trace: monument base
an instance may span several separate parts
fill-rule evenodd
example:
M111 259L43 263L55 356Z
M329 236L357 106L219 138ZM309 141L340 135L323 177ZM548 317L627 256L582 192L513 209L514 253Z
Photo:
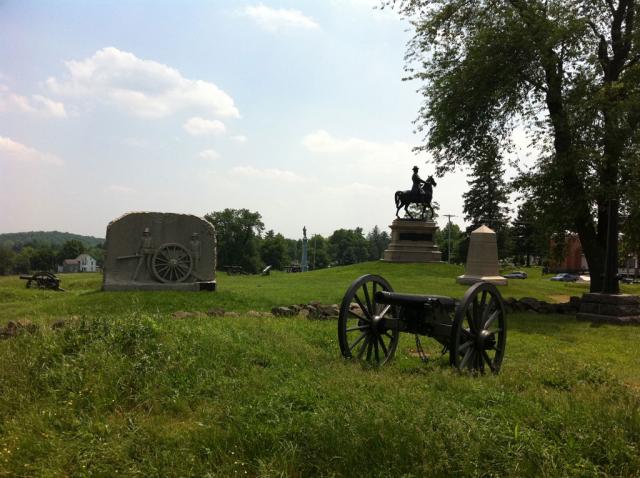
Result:
M403 219L395 219L389 227L391 228L391 241L388 247L384 252L382 260L390 262L413 263L426 263L441 262L441 254L434 242L434 238L437 227L435 221L427 221Z
M580 309L576 317L578 320L589 321L596 323L629 324L636 324L640 325L640 297L627 294L616 294L588 293L583 294L580 305Z
M467 275L457 276L456 282L460 284L470 285L482 281L491 283L495 285L508 285L508 280L501 276L479 276Z
M134 290L143 291L216 291L216 281L206 281L204 282L172 283L134 283L107 283L103 284L102 291L130 291Z

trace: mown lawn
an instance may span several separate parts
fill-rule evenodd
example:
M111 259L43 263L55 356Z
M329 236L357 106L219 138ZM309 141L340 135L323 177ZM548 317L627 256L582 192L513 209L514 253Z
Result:
M506 359L500 376L469 377L454 373L431 345L433 359L424 365L415 355L413 337L405 335L394 361L380 370L368 369L340 358L335 321L314 321L298 318L251 318L244 312L309 301L338 302L351 281L366 271L386 276L396 290L461 296L465 289L452 281L462 270L445 264L428 266L371 263L304 274L274 274L268 277L220 275L217 293L101 293L99 275L62 275L65 293L25 289L17 278L0 278L0 322L29 319L40 326L38 331L0 342L0 476L609 476L640 476L640 362L637 355L640 327L592 326L561 315L510 314ZM551 301L585 292L585 285L550 282L533 269L527 281L513 281L501 290L506 296L530 296ZM216 307L241 312L239 317L172 319L174 311L204 311ZM48 325L58 318L66 319L65 327L53 331Z

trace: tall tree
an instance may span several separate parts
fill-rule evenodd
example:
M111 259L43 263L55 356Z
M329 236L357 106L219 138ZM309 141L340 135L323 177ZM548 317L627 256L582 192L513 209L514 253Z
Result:
M259 212L252 212L246 209L231 209L227 208L222 211L212 212L204 217L213 224L216 230L217 246L217 263L219 268L234 265L239 265L246 271L254 273L259 271L262 265L259 253L259 246L258 241L264 228Z
M531 260L532 256L542 257L548 255L550 244L548 239L552 236L545 229L544 215L537 209L535 203L531 200L526 200L518 206L517 216L513 222L512 233L514 244L514 251L515 255L522 258L522 261L528 268L531 264Z
M10 244L4 243L0 243L0 275L9 274L13 269L16 254L11 248Z
M381 259L384 252L387 248L390 242L390 237L387 231L381 231L377 225L367 234L366 238L369 245L369 253L368 260L374 261Z
M309 260L312 268L315 269L326 268L331 263L330 248L328 240L319 234L314 234L309 241Z
M287 253L287 241L281 233L275 234L273 230L269 230L264 236L260 244L260 253L263 263L270 265L275 269L282 270L285 264L289 263L290 259Z
M526 186L538 197L546 196L546 212L578 233L590 269L592 291L618 292L616 280L619 206L625 195L623 172L637 166L638 128L640 117L640 40L637 24L638 0L391 0L383 3L395 6L414 21L415 34L407 55L409 78L424 82L422 89L425 100L417 119L418 130L425 133L425 141L417 150L432 152L440 174L462 164L474 164L488 138L507 150L516 124L524 124L537 134L532 138L543 152L521 186Z
M66 241L62 246L57 258L60 263L65 259L74 259L81 254L85 252L85 245L79 240L75 239L71 239ZM44 249L46 246L40 245L35 249L37 250Z
M363 235L363 230L359 227L353 230L341 229L337 230L328 238L330 245L331 254L335 262L341 265L347 265L366 261L369 253L367 241Z

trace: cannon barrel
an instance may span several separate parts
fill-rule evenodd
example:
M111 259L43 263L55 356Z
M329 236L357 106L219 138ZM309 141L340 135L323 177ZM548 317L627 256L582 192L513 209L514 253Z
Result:
M19 278L23 280L28 280L33 279L33 275L20 275Z
M400 293L385 291L377 291L375 294L375 298L376 302L384 304L408 307L423 307L429 304L429 305L438 304L447 308L455 309L457 303L455 299L446 296L430 295L419 295Z

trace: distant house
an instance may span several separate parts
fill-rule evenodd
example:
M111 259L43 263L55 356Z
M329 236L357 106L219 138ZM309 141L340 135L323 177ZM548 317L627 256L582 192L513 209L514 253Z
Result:
M58 266L58 272L68 273L81 272L96 272L97 268L96 260L91 256L87 254L80 254L77 258L73 259L65 259L62 264Z
M69 273L80 272L80 261L76 259L64 259L62 264L58 266L58 272Z
M87 254L80 254L75 260L79 261L80 265L79 272L96 272L97 268L97 264L95 259L91 256Z

